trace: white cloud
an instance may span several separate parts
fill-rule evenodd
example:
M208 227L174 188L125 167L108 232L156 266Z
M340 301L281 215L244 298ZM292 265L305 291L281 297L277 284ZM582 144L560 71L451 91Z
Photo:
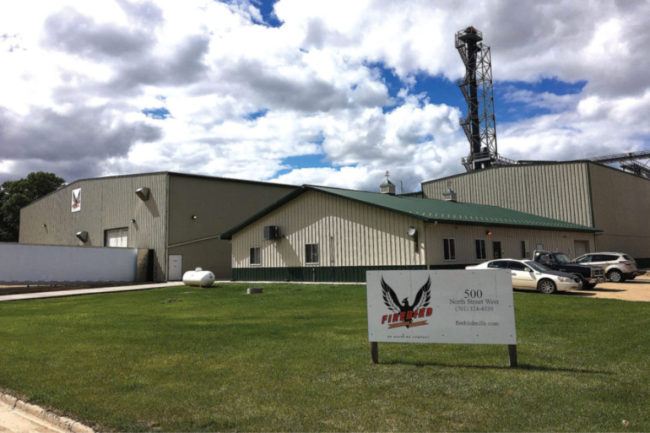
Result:
M440 104L432 92L428 99L410 93L418 74L458 79L463 68L453 44L453 33L469 24L476 24L492 49L495 80L532 81L555 76L564 81L588 81L582 93L568 96L513 88L507 95L508 100L551 112L512 124L498 123L500 152L508 157L561 159L639 149L647 145L645 120L650 113L650 62L645 49L650 41L650 32L645 23L650 7L646 1L610 2L545 2L513 0L439 2L374 0L313 2L302 0L281 0L274 5L281 28L266 27L255 1L95 0L20 1L0 6L0 61L6 67L0 68L0 178L20 178L33 169L53 171L69 180L80 177L164 169L252 179L273 179L293 183L318 183L375 190L387 169L411 191L422 180L461 172L460 159L469 147L458 127L459 108ZM332 167L295 169L278 177L287 157L320 154ZM378 71L369 66L378 62L395 72L407 86L392 100ZM171 115L163 121L146 117L141 110L165 107Z

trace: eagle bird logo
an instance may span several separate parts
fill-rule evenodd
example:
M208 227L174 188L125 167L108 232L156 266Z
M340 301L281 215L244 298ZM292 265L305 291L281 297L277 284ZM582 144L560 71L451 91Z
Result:
M76 194L73 190L73 203L72 205L73 209L79 207L80 203L80 199L81 191L76 192Z
M382 276L381 282L383 301L390 311L395 314L387 315L382 318L382 324L386 322L393 324L388 327L393 328L403 326L407 327L425 325L427 321L414 322L414 319L426 317L432 315L432 309L428 308L431 298L431 281L429 276L427 281L419 290L414 300L413 304L409 304L408 297L403 299L401 304L395 292L385 281Z

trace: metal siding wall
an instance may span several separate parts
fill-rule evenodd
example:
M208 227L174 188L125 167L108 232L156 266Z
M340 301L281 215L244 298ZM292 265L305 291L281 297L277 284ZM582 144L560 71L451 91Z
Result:
M594 251L594 235L590 233L561 231L493 227L485 226L476 226L445 224L435 224L426 223L428 251L427 265L434 265L475 264L493 259L492 241L501 241L503 258L521 259L521 241L528 240L530 252L533 252L537 244L543 244L545 250L555 251L556 247L574 259L574 240L580 240L589 241L590 251ZM444 261L443 238L454 238L456 243L456 261ZM484 239L486 243L486 260L477 260L475 253L475 239ZM491 236L485 235L488 230L492 232Z
M590 164L594 212L596 227L604 230L603 235L597 236L597 246L599 251L609 251L624 252L629 254L636 259L650 259L650 180L646 179L614 169L605 167L595 164Z
M447 180L432 181L422 184L423 193L426 198L435 199L442 199L442 194L447 188L447 181L452 181L452 188L457 194L459 202L497 206L592 227L587 163L575 163L573 164L559 164L503 167L476 171Z
M128 248L155 249L155 279L161 281L166 279L165 272L166 263L164 231L165 227L166 192L166 174L157 174L86 180L72 184L26 207L21 210L20 244L104 246L104 230L124 227L128 227ZM81 211L71 213L71 190L81 188ZM151 191L150 199L144 202L135 195L135 190L140 187L149 187ZM74 235L79 231L88 231L90 240L83 245ZM137 223L131 224L130 219L135 219ZM47 225L47 229L42 227L43 223Z
M216 280L230 280L232 276L231 261L231 247L229 243L216 238L180 246L171 249L170 254L179 255L183 255L182 272L184 273L198 267L214 272Z
M176 247L173 245L217 235L231 228L275 201L297 188L272 184L252 183L233 180L213 179L170 174L169 238L170 254L183 254L183 271L190 270L198 266L211 270L219 279L230 279L232 274L231 263L231 248L227 242L216 240L208 240ZM198 215L198 220L192 220L191 215Z
M386 211L349 200L314 191L308 191L270 214L252 224L233 236L233 252L236 268L258 268L249 264L249 248L255 246L262 247L262 259L261 268L297 267L310 266L305 264L305 244L310 243L319 243L320 261L319 266L355 267L366 266L424 265L423 224L420 220ZM287 238L276 241L263 241L263 227L268 225L278 225L282 234ZM412 225L417 227L420 235L420 252L415 254L413 242L407 235L407 228ZM330 236L334 236L334 263L331 262Z

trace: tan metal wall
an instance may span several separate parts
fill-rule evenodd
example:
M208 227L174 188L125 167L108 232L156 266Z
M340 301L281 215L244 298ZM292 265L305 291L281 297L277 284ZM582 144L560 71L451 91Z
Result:
M111 178L100 178L75 182L37 201L21 210L20 243L58 245L104 246L104 231L110 229L128 227L128 248L155 249L154 278L159 281L165 280L166 259L165 244L167 189L167 175L163 174L130 176ZM71 213L71 190L81 188L81 211ZM150 199L144 202L136 196L135 189L147 186L151 191ZM89 241L84 244L74 236L78 231L88 231ZM136 223L132 224L130 219L135 219Z
M314 266L305 264L305 244L317 243L320 245L320 266L405 266L425 264L424 240L422 236L424 228L422 221L337 197L314 191L309 191L232 236L234 268L258 267L249 263L249 247L260 246L262 250L261 267L289 267ZM270 241L263 241L263 227L268 225L277 225L285 239ZM419 241L421 245L419 252L415 254L413 240L407 234L408 226L415 226L420 234Z
M170 254L178 255L182 255L183 273L198 267L214 272L216 280L229 280L232 278L231 255L231 246L228 242L215 238L179 246L170 249Z
M214 239L200 240L218 235L236 225L297 188L297 187L276 184L179 175L171 173L170 177L169 246L169 254L183 254L183 272L199 267L212 271L218 279L230 279L232 274L231 265L231 246L227 242ZM193 220L191 215L197 215L197 219Z
M457 193L459 202L498 206L592 227L592 222L587 163L580 163L503 167L481 170L447 179L436 180L422 183L422 190L425 198L442 199L442 194L448 187L448 181L451 181L451 187Z
M636 258L650 259L650 180L614 169L590 163L590 174L593 197L593 208L596 227L603 230L603 234L596 238L598 250L624 252Z
M494 260L492 242L497 241L501 242L503 258L522 259L521 248L521 241L528 241L531 254L538 244L542 244L544 249L552 251L558 250L566 253L573 259L575 255L574 241L589 241L589 251L594 251L594 235L590 233L544 230L461 225L426 223L426 233L428 257L428 266L476 264L488 260ZM456 261L444 261L443 238L450 238L455 239L456 251ZM483 239L486 243L486 260L476 260L475 239ZM493 235L487 236L486 231L491 231Z

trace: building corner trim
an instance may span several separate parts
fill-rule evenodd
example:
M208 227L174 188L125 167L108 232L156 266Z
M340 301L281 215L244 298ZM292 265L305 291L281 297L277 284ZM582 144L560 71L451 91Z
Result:
M590 163L586 161L587 173L588 187L589 199L590 207L591 223L591 227L596 228L595 224L593 200L593 194L591 182L590 167Z

